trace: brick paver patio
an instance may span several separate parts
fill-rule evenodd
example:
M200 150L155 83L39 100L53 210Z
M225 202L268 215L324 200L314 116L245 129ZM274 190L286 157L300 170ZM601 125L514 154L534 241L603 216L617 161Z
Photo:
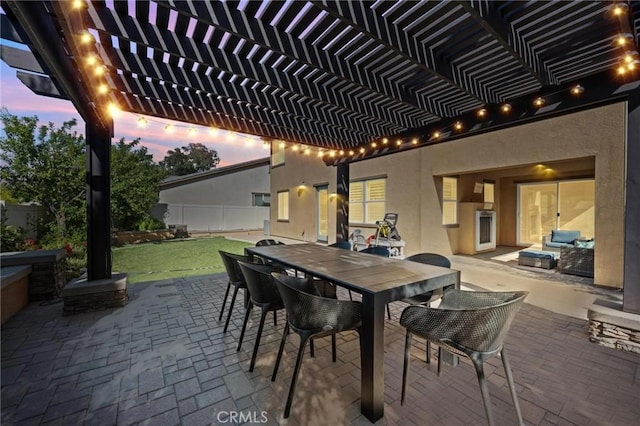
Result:
M338 340L338 362L332 364L328 337L316 343L316 358L305 357L290 419L284 420L282 414L295 358L298 337L291 335L276 382L269 381L285 314L280 313L277 328L268 317L254 373L247 372L260 310L254 311L241 352L236 352L236 344L242 322L243 308L236 306L228 333L222 334L223 322L217 321L227 277L223 274L131 285L129 290L131 299L125 308L66 317L61 316L62 304L32 304L2 327L2 424L74 424L105 425L156 424L160 425L251 424L329 425L370 424L359 409L360 379L358 341L356 333L342 334ZM526 304L519 312L507 342L526 425L637 425L640 418L640 356L598 346L589 342L587 322ZM465 360L456 368L447 367L439 378L435 373L436 363L424 364L423 341L415 340L406 405L399 405L401 381L404 331L397 323L403 304L392 304L394 318L385 324L386 415L379 424L453 425L486 424L474 369ZM499 358L485 363L497 425L516 425L515 415Z

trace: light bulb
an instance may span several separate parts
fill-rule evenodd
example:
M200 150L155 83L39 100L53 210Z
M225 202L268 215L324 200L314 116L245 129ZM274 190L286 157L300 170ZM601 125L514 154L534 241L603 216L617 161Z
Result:
M418 144L418 140L417 138L413 138L411 141L413 145L417 145Z
M477 116L481 118L485 117L487 114L487 110L484 108L482 108L477 111Z
M460 121L456 121L453 126L455 130L459 131L463 129L463 123Z
M544 105L545 103L545 102L544 98L540 97L539 97L535 99L533 103L536 107L540 107Z
M106 94L108 91L108 86L105 84L100 84L98 87L98 93L101 94Z
M352 156L355 154L354 150L349 150L349 155Z
M397 139L396 141L396 145L399 146L402 144L402 140L401 139Z
M571 88L570 93L574 95L579 95L583 93L585 89L584 88L584 87L579 84L577 84Z
M434 139L438 139L440 136L440 132L436 131L432 134L432 136Z
M387 139L386 137L382 139L382 142L385 146L388 142L388 137Z
M114 103L110 103L108 106L108 111L110 115L114 118L118 116L119 116L120 111L119 107L115 104Z
M85 31L80 35L80 39L81 43L86 44L87 44L94 40L93 39L92 35L89 32Z
M377 143L376 142L372 142L371 144L372 148L376 148L377 147Z
M505 114L509 113L511 111L512 107L509 103L506 103L501 106L501 111Z
M174 129L172 125L170 124L166 124L164 128L165 132L170 133L172 133Z
M361 154L365 153L365 150L362 146L359 151Z
M139 127L143 127L146 126L147 122L146 118L142 117L139 117L137 123Z

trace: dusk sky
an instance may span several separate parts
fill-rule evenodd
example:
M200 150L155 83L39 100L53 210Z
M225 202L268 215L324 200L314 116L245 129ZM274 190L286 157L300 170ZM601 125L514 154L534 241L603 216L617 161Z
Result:
M140 136L142 145L146 146L156 161L162 160L168 150L185 145L191 142L198 142L216 150L221 161L218 167L248 161L269 156L269 151L257 137L218 130L214 135L208 128L146 116L148 123L144 128L138 125L139 115L122 112L114 121L114 142L124 137L127 142ZM77 132L84 134L84 122L71 102L34 94L16 78L16 71L0 60L0 106L7 108L10 113L19 116L37 116L41 125L52 122L58 125L75 117L78 121ZM174 124L173 131L168 134L165 130L166 124ZM190 127L197 128L195 136L188 131Z

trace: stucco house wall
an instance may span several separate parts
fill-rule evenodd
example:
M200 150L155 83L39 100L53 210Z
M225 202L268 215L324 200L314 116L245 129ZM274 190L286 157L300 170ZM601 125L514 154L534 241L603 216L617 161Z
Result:
M477 180L488 179L496 181L496 207L498 218L498 244L515 245L516 182L523 179L529 181L583 177L595 177L595 284L621 288L623 280L626 103L621 102L439 144L350 164L350 180L386 176L386 211L399 213L398 230L407 244L404 255L426 251L449 254L458 252L459 228L441 226L441 196L443 176L459 176L459 201L468 196L470 186ZM311 189L315 184L328 183L330 193L336 192L336 169L327 166L316 156L287 151L284 165L273 168L271 174L272 199L276 199L278 190L290 189L290 221L277 222L276 202L271 203L271 235L299 239L303 230L306 236L315 235L316 209L312 191L298 193L296 189L303 180ZM329 204L331 217L329 242L335 241L335 201ZM554 176L540 175L534 165L553 163ZM365 234L374 230L361 226L354 226L362 229Z
M271 185L269 175L269 158L252 161L185 176L169 178L161 183L158 203L165 212L164 222L168 224L185 224L190 232L204 231L254 230L263 228L265 220L269 219L269 207L253 206L253 193L269 194Z

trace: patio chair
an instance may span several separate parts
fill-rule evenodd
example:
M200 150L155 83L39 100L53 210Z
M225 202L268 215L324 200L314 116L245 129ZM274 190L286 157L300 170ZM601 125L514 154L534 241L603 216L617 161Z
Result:
M249 303L246 310L243 324L236 351L240 351L250 314L254 305L261 308L261 315L249 369L251 373L254 369L255 363L266 316L271 311L274 315L274 326L277 326L277 311L284 309L284 305L278 289L273 281L272 272L279 272L279 269L270 265L254 264L238 261L239 266L245 279L246 284L249 291L250 297Z
M474 365L479 383L487 421L490 425L494 425L487 383L483 369L483 362L494 355L500 354L519 423L523 422L507 354L504 349L503 343L513 319L528 293L524 292L475 292L450 289L444 292L439 308L432 308L422 305L415 305L405 308L401 316L400 322L407 330L405 346L401 400L402 405L405 399L412 335L415 334L439 345L438 376L441 372L442 348L455 354L468 357Z
M420 263L449 268L451 267L451 263L449 259L439 254L433 253L420 253L407 257L406 260ZM442 289L439 290L427 292L403 299L404 302L414 305L418 305L423 304L430 307L431 302L439 299L442 295ZM430 363L431 355L431 348L430 341L426 340L426 355L425 359L426 363Z
M293 397L307 342L312 338L332 335L332 351L333 361L336 362L335 335L343 331L354 330L359 332L361 325L361 302L346 301L322 297L312 294L315 290L311 282L305 279L294 277L279 273L272 273L283 300L287 313L287 319L272 376L271 381L275 381L289 329L297 333L300 337L300 344L283 417L288 418L290 413Z
M389 249L387 247L381 246L370 246L360 251L360 253L364 253L382 256L385 257L389 257L390 253ZM386 304L387 315L389 320L391 319L391 316L389 304Z
M237 261L241 261L250 263L250 258L246 256L226 252L219 250L219 253L228 275L228 283L220 312L219 321L222 319L223 313L231 286L233 285L234 289L230 304L229 311L224 325L223 333L227 332L228 327L237 294L239 289L247 290L246 282ZM249 298L245 297L248 303Z
M256 242L255 246L261 246L280 245L284 245L285 243L272 239L263 239Z
M327 246L332 247L348 250L351 250L351 243L347 240L341 240L336 242Z

